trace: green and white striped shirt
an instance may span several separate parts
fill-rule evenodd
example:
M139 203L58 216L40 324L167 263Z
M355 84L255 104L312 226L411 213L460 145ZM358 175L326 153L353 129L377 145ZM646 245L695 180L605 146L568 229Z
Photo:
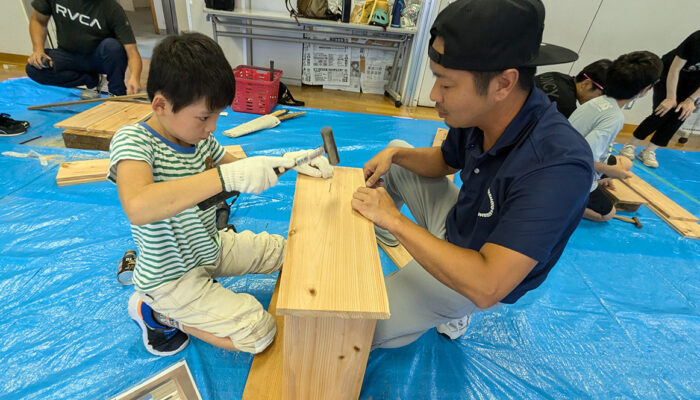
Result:
M144 291L153 289L166 282L178 279L188 271L200 265L211 265L216 261L220 251L220 240L215 221L215 207L202 212L196 205L172 217L159 221L139 226L131 225L132 234L138 250L138 256L133 278L136 288ZM170 142L144 124L124 126L116 132L110 144L110 167L107 178L116 184L117 176L117 163L122 160L137 160L147 162L152 168L154 182L162 182L181 178L202 172L219 162L225 156L225 149L211 136L194 147L186 147Z

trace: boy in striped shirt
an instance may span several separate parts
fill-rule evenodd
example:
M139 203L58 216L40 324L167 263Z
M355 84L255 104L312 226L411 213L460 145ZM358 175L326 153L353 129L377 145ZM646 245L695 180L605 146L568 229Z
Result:
M144 346L154 355L172 355L184 349L192 335L213 345L229 350L259 353L271 343L276 331L274 319L252 295L227 290L213 278L223 276L239 276L251 273L268 274L278 270L283 262L286 241L282 236L266 233L216 231L215 207L202 211L195 205L223 190L247 193L259 193L278 183L275 168L289 169L294 166L294 157L251 157L236 161L212 136L219 114L234 99L235 83L232 70L221 49L212 39L196 32L166 37L154 50L146 89L153 106L153 116L143 123L124 126L115 134L110 145L110 167L107 178L116 184L123 208L131 224L132 234L139 253L133 277L136 291L128 301L129 316L141 327ZM325 177L332 176L332 168L324 157L319 157L297 172Z

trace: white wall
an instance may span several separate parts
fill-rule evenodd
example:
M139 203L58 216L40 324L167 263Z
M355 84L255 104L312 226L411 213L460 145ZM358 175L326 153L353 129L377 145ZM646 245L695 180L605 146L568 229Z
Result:
M269 61L274 60L276 69L282 69L284 73L282 80L288 83L301 84L301 63L302 45L289 42L278 42L262 40L253 40L253 52L252 65L269 66ZM203 12L204 0L174 0L178 2L189 1L189 6L192 24L192 30L201 32L213 37L212 22L207 21ZM244 63L245 40L231 37L220 37L219 42L230 64L234 67ZM283 0L249 0L251 10L287 12ZM236 0L236 8L243 8L246 0Z
M0 52L5 53L21 55L30 55L32 52L32 47L28 25L29 21L23 0L3 0L0 6Z
M648 50L654 52L660 56L674 48L686 37L700 27L700 0L674 0L670 1L648 0L543 0L546 8L546 15L543 41L564 46L579 52L579 60L574 63L538 68L538 73L549 71L558 71L574 75L587 64L602 58L614 59L621 54L638 50ZM651 111L651 94L637 101L632 109L625 111L626 123L638 125ZM420 105L433 106L428 96L434 80L429 70L424 68L418 98Z

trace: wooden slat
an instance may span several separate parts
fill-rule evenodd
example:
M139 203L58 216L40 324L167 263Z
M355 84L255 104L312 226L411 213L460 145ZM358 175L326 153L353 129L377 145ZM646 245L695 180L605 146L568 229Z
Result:
M277 329L274 341L265 351L259 354L255 355L248 376L242 397L242 400L277 400L282 399L283 387L283 362L284 318L276 314L276 306L279 290L281 273L275 286L268 310L268 312L274 316Z
M351 208L350 201L355 190L364 185L364 177L361 168L334 167L334 177L323 180L298 174L284 263L285 273L282 279L277 307L278 313L283 315L339 317L343 318L378 319L389 319L389 306L372 223Z
M284 337L283 374L285 382L283 399L318 399L355 400L359 397L376 323L375 319L346 319L338 317L318 317L289 315L285 316Z
M87 127L131 106L132 103L107 101L55 124L55 128L79 130L87 130Z
M121 103L127 105L127 107L117 111L103 119L87 126L85 130L92 132L109 133L113 134L123 126L140 122L148 118L152 113L152 108L151 103L147 104Z
M94 150L108 151L111 140L114 134L112 133L89 132L81 130L75 130L69 129L62 132L62 136L64 144L67 148L72 148Z
M670 226L675 230L681 235L685 237L690 238L700 239L700 225L696 222L671 219L664 215L665 214L652 205L649 205L649 208Z
M648 203L646 200L624 183L617 179L613 179L613 184L614 188L606 187L603 188L604 193L608 196L618 210L627 211L636 211L640 206Z
M449 131L449 130L442 128L438 128L432 145L434 147L440 147L442 143L446 138Z
M388 246L378 240L377 242L382 249L397 267L400 269L414 259L408 252L400 243L396 246Z
M435 135L432 147L440 147L446 138L449 131L446 129L442 128L438 128ZM446 176L450 181L454 181L454 174L450 175Z
M99 159L95 160L91 160L68 162L61 163L56 178L57 186L64 186L85 183L98 182L106 180L107 173L109 168L109 159ZM225 146L226 150L237 159L241 159L247 156L240 145L232 145L230 146Z
M687 221L698 222L699 219L664 195L652 186L634 174L632 177L625 179L625 183L633 190L645 199L652 205L670 219L684 220Z

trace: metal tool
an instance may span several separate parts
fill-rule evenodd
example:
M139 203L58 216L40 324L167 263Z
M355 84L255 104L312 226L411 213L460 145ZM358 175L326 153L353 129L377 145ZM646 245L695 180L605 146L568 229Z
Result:
M136 252L130 249L126 251L124 255L120 261L118 265L117 279L120 284L125 285L129 285L133 284L132 277L136 262Z
M642 229L642 225L640 221L637 217L630 218L617 215L614 215L613 218L626 222L634 224L638 229Z
M306 154L295 159L295 167L297 167L309 163L311 160L324 154L328 155L329 163L336 166L339 162L339 158L331 127L324 127L321 131L323 145L318 148L311 151ZM205 210L215 205L221 201L238 194L238 191L224 191L197 204L200 210ZM281 169L275 169L278 177L287 170Z

